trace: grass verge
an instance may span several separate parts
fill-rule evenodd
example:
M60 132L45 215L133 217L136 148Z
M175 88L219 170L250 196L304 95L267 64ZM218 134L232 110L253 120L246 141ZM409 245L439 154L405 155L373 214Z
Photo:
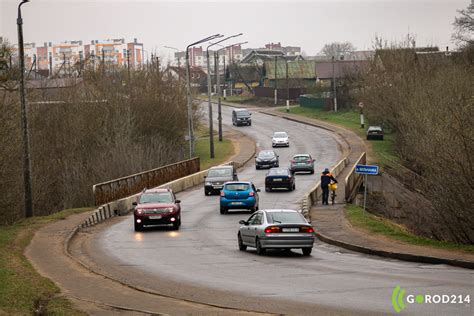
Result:
M219 142L217 137L214 137L214 148L215 158L213 159L210 158L210 154L209 137L204 137L197 140L195 150L196 155L200 157L200 166L201 170L204 170L227 161L234 153L234 149L231 141L227 139L223 139L223 141Z
M452 250L460 250L469 253L474 253L474 245L462 245L420 237L408 232L403 226L395 224L388 220L374 215L367 212L363 213L363 208L349 203L346 207L346 217L353 226L360 228L372 233L378 234L414 245L424 246Z
M351 130L364 139L366 138L366 129L360 128L360 115L358 111L354 110L341 110L335 113L327 111L321 109L309 108L297 106L291 108L290 113L316 119L341 126ZM397 162L399 161L394 152L393 148L394 140L392 135L386 129L384 139L383 141L374 140L370 142L378 164L387 165L391 162ZM279 112L286 112L286 108L279 108ZM369 122L365 121L365 126L370 126Z
M23 254L25 249L30 242L36 230L45 225L54 221L63 219L70 215L91 210L90 208L68 209L67 210L47 216L29 218L18 222L12 225L0 227L0 314L13 315L29 315L34 314L34 311L40 309L44 314L59 315L87 315L82 312L74 309L71 302L64 298L57 296L61 290L50 280L41 276L33 267Z

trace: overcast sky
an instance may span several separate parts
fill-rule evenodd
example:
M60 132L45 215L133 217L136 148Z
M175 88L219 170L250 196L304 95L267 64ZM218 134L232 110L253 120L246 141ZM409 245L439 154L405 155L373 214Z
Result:
M183 51L188 44L216 33L227 35L245 33L236 41L249 41L244 47L261 47L270 42L280 42L285 46L300 46L306 54L313 55L319 52L324 44L336 41L350 41L360 50L371 49L373 40L376 34L390 41L402 39L409 32L416 36L418 46L437 45L442 49L446 46L455 47L450 38L453 30L452 23L459 9L465 9L472 0L379 0L271 1L266 0L254 1L206 1L120 0L32 0L22 6L25 42L58 42L68 40L82 40L87 42L93 39L125 38L128 42L135 38L144 43L144 48L150 53L154 51L166 59L174 53L162 46L174 46ZM17 40L16 20L18 0L0 0L0 35L16 44Z

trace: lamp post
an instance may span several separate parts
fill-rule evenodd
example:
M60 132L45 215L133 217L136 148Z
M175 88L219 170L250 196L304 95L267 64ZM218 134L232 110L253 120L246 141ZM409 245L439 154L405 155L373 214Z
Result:
M218 70L217 78L217 82L218 106L218 129L219 141L223 141L222 124L221 101L221 97L220 76L220 71ZM219 64L219 51L220 51L224 49L231 48L248 43L247 41L230 45L222 48L216 51L215 53L217 64ZM224 77L225 75L225 54L224 57ZM224 101L225 99L225 86L224 88ZM225 77L224 79L224 85L225 83ZM216 68L219 69L219 67Z
M181 81L180 70L180 59L178 54L177 58L178 60L177 64L178 70L178 83L182 82ZM177 53L179 53L179 49L174 47L168 46L163 46L166 48L176 50Z
M336 57L332 56L332 61L333 79L333 92L334 108L334 112L337 112L337 103L336 88L335 65L335 58Z
M185 60L186 62L186 72L187 94L187 102L188 122L188 126L189 148L189 159L191 159L194 153L193 142L194 135L193 134L193 129L192 106L192 98L191 93L190 76L189 53L189 47L205 42L212 40L218 37L223 37L219 34L215 34L207 37L196 42L189 44L186 48Z
M24 53L23 33L22 26L23 22L21 14L21 6L25 3L29 2L29 0L23 0L18 6L17 26L18 30L19 59L20 63L20 91L21 113L22 142L23 150L23 167L24 189L24 197L25 217L32 217L33 215L32 190L30 153L29 136L28 122L26 106L26 95L24 77L25 70Z
M286 73L287 93L286 108L286 112L289 112L290 93L289 82L289 75L288 68L289 60L286 60Z
M275 73L275 76L274 89L275 87L274 92L274 104L277 105L277 92L278 94L277 89L277 57L276 54L274 59L275 65L274 69Z
M209 119L209 123L210 145L210 159L215 158L214 150L214 146L213 123L212 106L211 99L211 87L212 83L211 81L209 52L209 48L222 42L231 38L237 37L242 35L244 33L240 33L238 34L232 35L218 41L207 46L206 52L207 64L208 74L207 72L208 86L208 103ZM219 76L218 74L215 75Z

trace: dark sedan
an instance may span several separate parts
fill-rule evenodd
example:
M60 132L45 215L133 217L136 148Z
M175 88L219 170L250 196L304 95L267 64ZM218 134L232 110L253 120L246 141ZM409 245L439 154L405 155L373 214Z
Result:
M274 189L285 188L291 191L295 190L295 178L292 173L290 169L286 168L271 168L267 174L265 178L265 191L270 191Z
M369 126L368 130L367 131L367 140L376 139L383 140L384 136L384 131L382 127L380 126Z
M272 150L263 150L259 152L259 153L255 158L255 165L256 169L264 168L269 167L267 168L275 167L279 167L279 156Z

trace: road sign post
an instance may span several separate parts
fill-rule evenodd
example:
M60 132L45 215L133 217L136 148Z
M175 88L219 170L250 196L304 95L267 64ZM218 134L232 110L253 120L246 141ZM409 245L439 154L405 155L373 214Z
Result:
M363 212L364 217L365 215L366 206L367 192L367 175L377 175L379 172L379 167L374 165L356 165L355 172L356 173L365 175L364 176L364 193Z

